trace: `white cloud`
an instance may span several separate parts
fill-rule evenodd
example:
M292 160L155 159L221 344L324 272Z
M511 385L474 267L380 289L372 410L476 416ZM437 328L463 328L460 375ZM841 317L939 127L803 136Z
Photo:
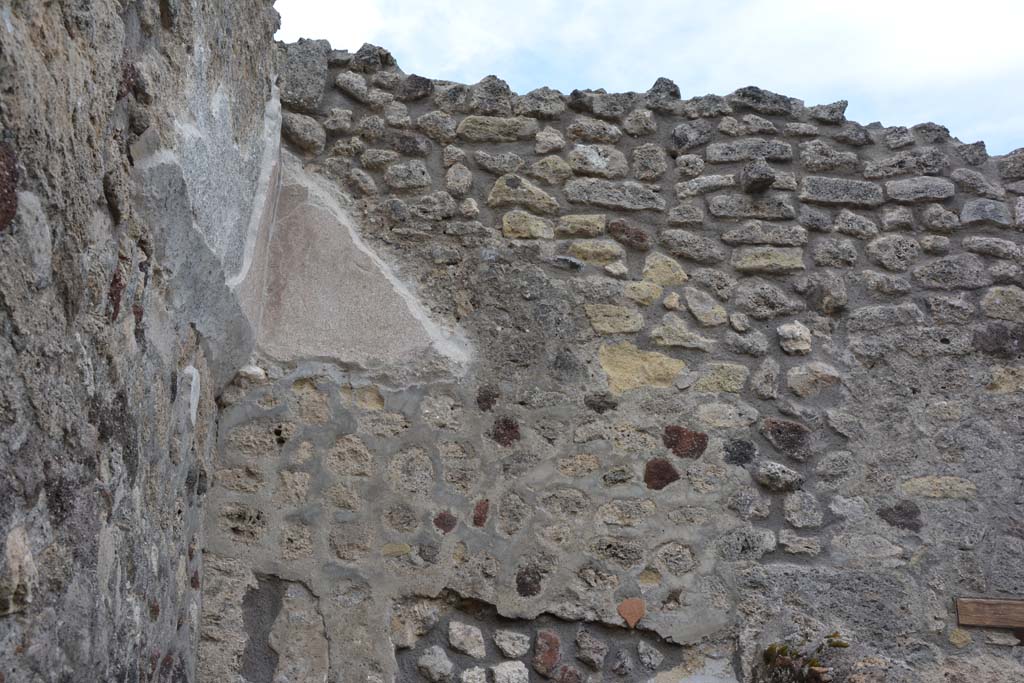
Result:
M1024 42L1019 36L1024 20L1024 3L1015 0L903 0L862 0L852 3L793 0L520 0L513 2L468 2L451 0L365 0L361 3L341 3L325 0L277 0L283 23L279 38L291 41L301 36L328 38L335 47L353 50L366 41L390 48L405 71L471 83L492 72L521 92L546 84L566 91L576 87L605 87L611 90L644 90L661 74L676 80L685 94L724 93L752 83L812 102L851 99L850 114L864 120L909 125L926 119L944 123L963 138L986 137L992 151L1003 152L1024 144L1019 112L1024 110Z

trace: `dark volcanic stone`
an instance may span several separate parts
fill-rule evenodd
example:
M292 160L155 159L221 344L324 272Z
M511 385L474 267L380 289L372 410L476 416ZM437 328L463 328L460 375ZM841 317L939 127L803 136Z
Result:
M457 524L457 518L450 512L446 510L438 513L434 518L433 523L442 533L446 534L452 531Z
M680 476L678 472L675 468L668 460L660 458L656 458L649 461L646 465L644 479L645 483L649 489L660 490L664 488L673 482L678 480Z
M413 74L402 81L398 88L396 95L397 99L404 101L412 101L421 99L427 97L432 93L434 88L433 83L430 79Z
M532 565L520 568L516 575L516 584L517 592L520 596L527 597L538 595L542 589L542 581L544 577L544 573L538 568Z
M744 465L752 461L757 456L757 450L753 443L745 440L735 440L728 442L725 446L725 462L735 465Z
M628 224L625 220L619 219L609 220L607 231L612 238L624 245L630 248L640 251L646 251L650 249L652 245L652 240L649 234L642 229Z
M596 413L601 414L614 409L618 406L618 401L608 393L596 393L594 394L589 394L584 397L584 402L585 406Z
M495 420L490 436L496 442L504 446L509 446L513 443L521 438L518 422L511 417L503 416Z
M475 504L473 514L472 522L474 527L484 527L488 518L490 504L488 499L482 499Z
M12 148L6 143L0 143L0 232L6 231L15 217L17 208L17 201L16 186L18 178L15 154Z
M699 458L704 452L708 444L708 438L707 434L674 425L665 426L663 434L663 444L678 456L684 458Z
M485 412L492 410L500 397L500 393L498 389L491 385L486 385L479 388L476 399L479 409Z
M921 530L922 524L920 517L921 510L917 504L909 500L901 500L892 506L879 509L877 515L891 526L916 532Z

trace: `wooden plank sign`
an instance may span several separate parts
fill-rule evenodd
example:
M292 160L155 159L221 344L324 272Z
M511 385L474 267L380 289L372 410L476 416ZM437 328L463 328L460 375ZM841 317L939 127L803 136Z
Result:
M977 626L994 628L1017 629L1024 629L1024 599L956 598L956 604L958 623L962 626Z

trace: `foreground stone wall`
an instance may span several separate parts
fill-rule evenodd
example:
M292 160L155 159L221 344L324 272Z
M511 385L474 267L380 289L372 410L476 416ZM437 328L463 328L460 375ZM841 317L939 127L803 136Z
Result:
M811 641L838 629L851 646L826 653L837 681L1015 681L1024 678L1021 648L1011 632L957 630L951 600L956 594L1019 595L1024 591L1024 528L1020 527L1024 328L1024 151L991 159L981 143L963 145L938 124L889 128L846 121L843 102L817 107L755 88L686 100L666 78L645 94L539 90L519 96L494 76L469 86L404 75L386 50L334 51L321 40L282 48L283 135L307 172L330 184L365 244L410 288L433 324L466 342L466 353L446 371L398 373L373 364L374 345L316 344L317 330L333 340L348 319L299 314L311 350L275 339L225 393L209 508L202 667L209 680L472 681L583 680L750 681L767 643ZM330 231L300 232L293 214L279 254L321 254ZM327 297L359 301L358 278ZM393 365L397 345L384 338L381 351Z
M226 283L240 272L238 244L246 240L266 163L278 150L271 87L274 70L271 38L278 20L267 2L164 0L69 2L6 1L0 8L0 496L0 682L195 681L203 537L202 499L209 484L211 451L215 447L218 385L249 357L255 336L239 296Z

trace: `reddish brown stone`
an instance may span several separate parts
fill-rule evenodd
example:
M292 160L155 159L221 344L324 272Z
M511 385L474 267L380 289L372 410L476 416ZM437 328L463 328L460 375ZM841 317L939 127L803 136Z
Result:
M434 518L433 523L442 533L446 534L452 531L457 524L457 517L450 512L445 510L438 513Z
M630 248L641 251L646 251L650 249L652 240L650 236L643 229L630 225L624 219L614 219L608 222L607 232L613 239Z
M622 601L618 606L617 610L619 614L626 622L631 629L643 618L646 613L645 603L643 599L639 598L630 598Z
M509 446L516 441L518 441L521 437L518 423L511 417L504 416L496 419L492 428L490 436L493 440L503 446Z
M583 683L584 678L580 670L572 666L562 665L553 679L558 683Z
M665 426L663 434L663 444L676 455L683 458L699 458L705 451L708 444L708 438L707 434L674 425Z
M534 649L534 656L532 662L534 670L543 676L550 678L555 671L561 656L559 636L553 631L544 629L537 632Z
M798 460L806 459L811 439L811 430L806 426L794 421L775 418L766 418L761 423L760 430L763 435L776 449Z
M656 458L649 461L646 465L644 479L645 483L649 489L661 490L681 477L675 468L668 460L660 458Z
M486 524L489 512L489 499L482 499L475 504L472 521L474 527L482 527Z
M16 188L18 177L16 160L14 151L8 143L0 143L0 232L5 232L15 217L17 209L17 197Z

